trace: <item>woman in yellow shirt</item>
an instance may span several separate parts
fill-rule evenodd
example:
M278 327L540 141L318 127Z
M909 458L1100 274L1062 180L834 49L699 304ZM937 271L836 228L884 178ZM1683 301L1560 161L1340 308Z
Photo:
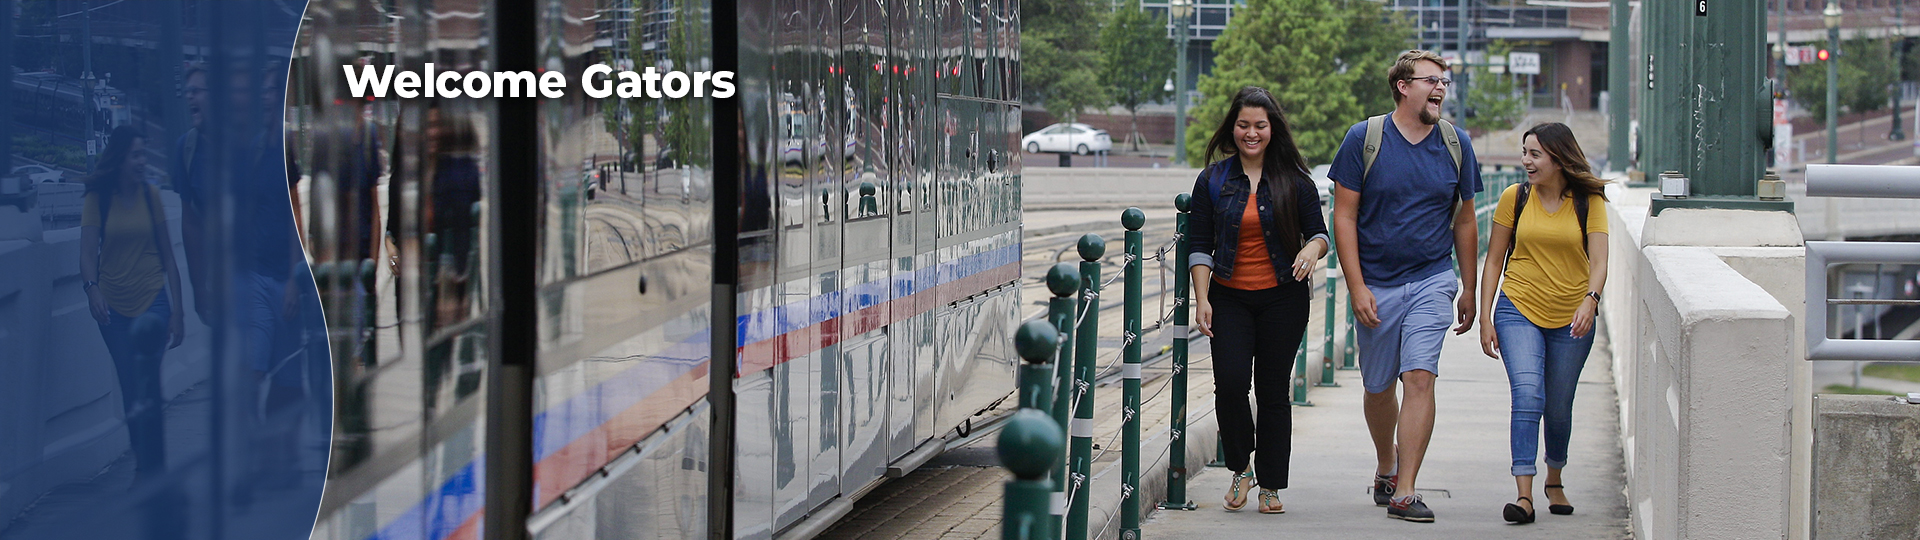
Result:
M1532 488L1541 429L1544 423L1548 472L1546 485L1551 514L1564 515L1573 513L1561 483L1561 471L1567 464L1572 405L1579 375L1592 347L1594 319L1606 279L1608 242L1603 180L1593 175L1569 127L1556 122L1533 126L1523 137L1522 163L1529 177L1526 183L1506 189L1496 209L1481 285L1481 319L1492 323L1481 327L1482 350L1490 357L1503 358L1510 380L1512 403L1511 426L1512 469L1519 497L1502 510L1508 522L1531 523L1535 517Z
M96 174L88 181L83 201L80 266L87 302L116 368L129 439L136 458L136 479L146 480L165 470L163 413L159 368L166 349L179 346L184 338L184 314L178 268L174 260L158 188L147 180L144 137L130 125L112 130Z

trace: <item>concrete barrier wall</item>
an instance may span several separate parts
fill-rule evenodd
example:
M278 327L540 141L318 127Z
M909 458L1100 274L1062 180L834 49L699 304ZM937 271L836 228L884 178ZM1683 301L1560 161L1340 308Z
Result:
M1610 190L1610 261L1604 320L1614 347L1631 522L1636 537L1646 539L1703 538L1805 538L1806 466L1794 428L1805 429L1803 401L1807 368L1799 341L1804 252L1800 247L1726 247L1722 238L1705 239L1728 229L1747 231L1795 230L1776 221L1793 219L1783 214L1743 212L1707 216L1666 213L1654 220L1646 216L1646 190ZM1744 237L1747 246L1798 245L1797 238L1773 238L1769 233ZM1720 230L1688 235L1704 218L1719 224Z
M1122 208L1136 206L1144 209L1171 208L1176 195L1190 192L1200 171L1196 169L1106 168L1027 168L1022 171L1022 187L1023 207L1026 211Z
M111 359L86 303L79 275L79 227L43 231L38 208L24 214L12 207L0 207L0 275L9 276L0 282L0 352L0 374L0 407L7 411L0 420L0 463L27 464L19 469L0 471L0 516L13 516L53 486L90 479L127 450L119 387ZM163 365L163 392L170 397L205 378L204 358L198 365L188 365L176 348ZM179 200L173 192L164 192L163 200L177 260L185 260L179 244ZM189 312L188 343L200 342L203 351L208 330Z
M1816 532L1818 538L1899 539L1920 538L1920 511L1916 511L1915 502L1920 500L1920 405L1910 405L1885 396L1820 395L1816 400L1817 462L1815 476L1818 480Z

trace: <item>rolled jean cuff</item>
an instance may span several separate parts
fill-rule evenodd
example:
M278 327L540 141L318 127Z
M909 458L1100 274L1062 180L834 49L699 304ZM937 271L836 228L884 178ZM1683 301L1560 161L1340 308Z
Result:
M1511 467L1511 474L1514 476L1532 476L1537 474L1537 467L1533 464L1530 463L1525 465L1515 465Z
M1552 469L1564 469L1567 464L1565 460L1557 461L1549 458L1544 460L1547 466Z

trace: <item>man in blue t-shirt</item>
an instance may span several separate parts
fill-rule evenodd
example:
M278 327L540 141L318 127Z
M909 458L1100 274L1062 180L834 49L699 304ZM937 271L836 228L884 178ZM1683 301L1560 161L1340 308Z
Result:
M1415 480L1434 426L1434 383L1445 330L1456 321L1456 335L1470 330L1475 314L1477 224L1471 201L1482 186L1468 134L1440 118L1440 108L1452 83L1445 60L1433 52L1416 50L1404 52L1386 74L1397 107L1378 121L1376 152L1368 159L1369 121L1354 125L1346 135L1328 174L1336 183L1333 219L1339 262L1350 291L1365 388L1364 413L1376 450L1375 504L1388 506L1389 518L1432 523L1433 514L1415 493ZM1404 383L1404 407L1392 391L1396 383ZM1457 312L1450 317L1447 305L1457 297ZM1459 278L1453 272L1457 257Z

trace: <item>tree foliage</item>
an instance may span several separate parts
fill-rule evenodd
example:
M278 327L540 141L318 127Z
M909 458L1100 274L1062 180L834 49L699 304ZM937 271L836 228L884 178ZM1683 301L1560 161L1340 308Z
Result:
M1137 133L1138 108L1145 104L1163 100L1172 94L1164 84L1174 68L1174 45L1166 36L1165 20L1141 9L1138 0L1127 0L1125 4L1115 11L1101 34L1100 44L1105 61L1099 82L1115 103L1127 109L1133 117L1133 133Z
M1109 101L1099 79L1101 60L1098 48L1098 32L1088 31L1099 26L1104 10L1095 9L1093 0L1024 0L1020 3L1021 17L1021 78L1022 98L1027 103L1040 105L1058 117L1071 122L1082 111L1105 106Z
M1889 106L1889 85L1894 82L1894 67L1888 43L1877 39L1858 39L1842 42L1842 52L1838 57L1838 103L1843 114L1882 110ZM1822 61L1788 68L1788 86L1794 101L1804 108L1814 117L1824 119L1826 115L1827 65Z
M1384 74L1398 54L1412 45L1415 29L1401 14L1387 11L1377 2L1365 0L1249 0L1237 9L1221 37L1213 44L1217 58L1213 72L1198 79L1198 88L1205 98L1190 114L1185 147L1190 164L1203 158L1205 144L1224 116L1234 95L1244 86L1260 86L1270 91L1284 110L1301 153L1309 164L1330 162L1348 128L1371 115L1388 113L1394 105Z
M1515 92L1514 74L1496 74L1486 67L1472 68L1473 77L1467 100L1468 107L1475 113L1466 122L1468 129L1492 131L1513 129L1525 116L1524 97ZM1494 40L1489 45L1487 55L1505 57L1513 50L1511 44L1503 40Z

